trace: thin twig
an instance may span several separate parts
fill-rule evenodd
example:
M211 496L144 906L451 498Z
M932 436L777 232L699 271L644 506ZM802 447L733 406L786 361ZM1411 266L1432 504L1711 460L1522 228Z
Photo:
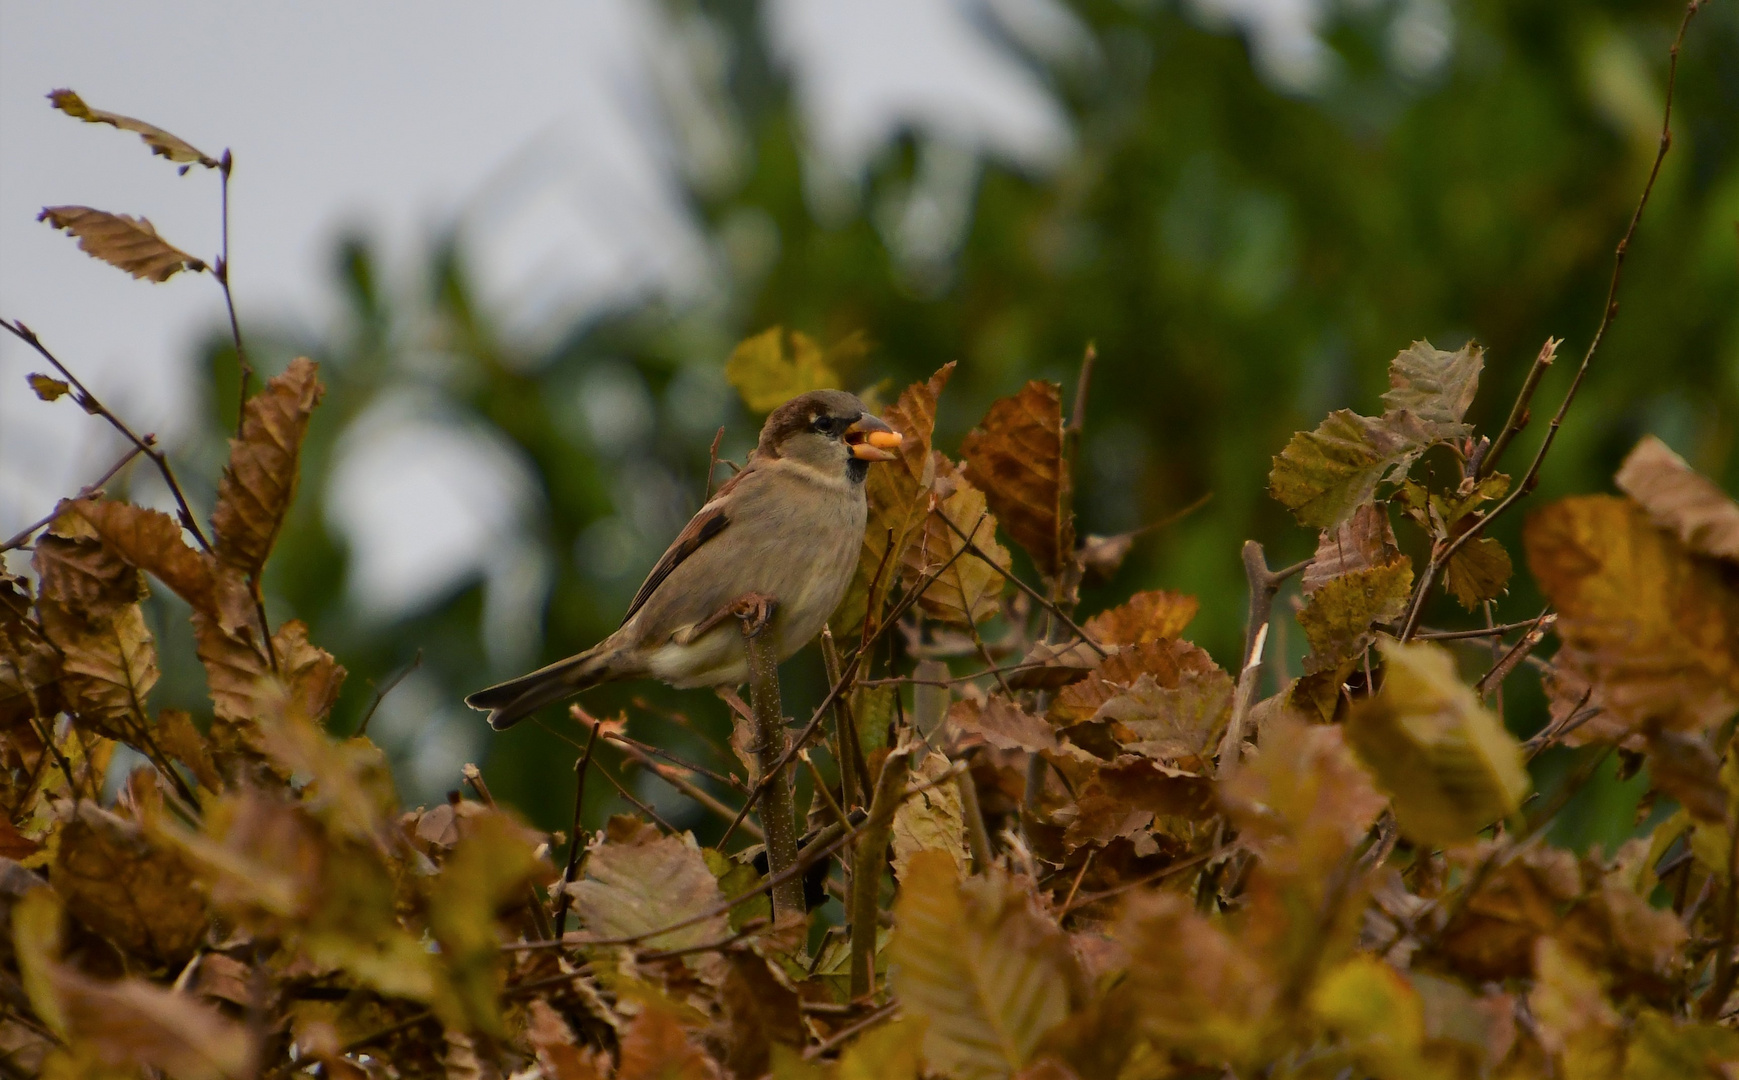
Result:
M35 332L16 319L10 322L0 318L0 326L30 346L60 372L79 392L78 403L86 410L102 417L155 464L177 503L180 522L195 538L204 551L211 552L212 546L198 524L164 454L157 446L154 435L139 436L115 414L100 402L78 378L42 344Z
M141 447L135 445L130 447L117 462L95 481L83 487L72 501L88 498L100 492L103 487L142 451ZM54 511L24 528L0 545L0 553L22 547L35 533L53 522L60 512L58 505ZM148 440L154 441L154 437L147 436Z
M356 730L353 737L358 738L364 737L368 726L373 716L387 695L411 674L420 668L423 658L423 651L419 648L411 662L400 669L389 678L385 684L378 689Z
M1512 441L1527 425L1531 417L1531 401L1546 371L1555 361L1556 351L1562 340L1549 336L1531 366L1502 430L1481 461L1476 476L1482 480L1494 472L1499 459Z
M937 508L932 508L931 513L939 517L962 541L963 545L960 551L968 552L989 566L1068 627L1074 634L1102 657L1109 656L1108 652L1090 635L1083 629L1054 601L1047 598L1015 575L992 560L949 518Z
M726 430L725 426L721 426L716 433L709 450L709 464L706 477L705 490L703 498L703 506L711 501L713 486L714 476L718 462L717 454Z
M893 1001L878 1008L857 1022L835 1033L824 1041L803 1051L803 1057L807 1060L813 1060L839 1047L859 1033L892 1016L902 1007L900 1001Z
M1734 957L1736 932L1739 928L1739 830L1731 820L1727 823L1730 839L1727 861L1728 865L1721 912L1721 929L1712 984L1699 1003L1699 1011L1703 1020L1710 1021L1717 1017L1730 996L1739 977L1739 970Z
M1558 619L1547 607L1534 621L1528 632L1512 646L1476 684L1475 691L1482 697L1495 687L1499 687L1512 671L1543 641L1546 634Z
M709 811L729 822L734 818L735 810L684 777L674 767L658 762L630 740L624 740L612 734L605 737L620 747L637 763ZM740 828L757 840L764 841L765 835L760 827L749 821L744 821Z
M625 786L605 769L600 769L600 773L606 778L623 798L645 814L665 831L673 834L678 831L658 813L627 790Z
M1537 618L1479 628L1451 631L1426 630L1415 633L1414 640L1421 641L1449 641L1501 637L1517 630L1526 630L1535 627L1540 620Z
M582 820L583 803L587 776L602 724L593 723L583 754L575 763L576 785L569 849L563 874L558 885L559 895L553 921L553 931L558 938L565 933L565 919L572 900L567 886L575 881L580 854L585 848Z
M1434 546L1433 554L1415 589L1400 639L1412 640L1432 585L1441 570L1461 549L1480 536L1491 523L1532 491L1544 460L1618 310L1617 297L1628 252L1672 141L1671 118L1680 48L1689 25L1704 0L1689 0L1669 53L1669 72L1658 148L1645 184L1626 230L1615 249L1612 273L1600 322L1525 475L1491 511L1476 519L1466 531L1452 540Z
M241 437L246 404L253 370L247 358L230 284L229 207L229 182L233 167L233 157L227 147L219 163L221 212L221 250L213 268L213 273L223 290L230 327L237 354L239 381L238 399L237 438Z
M778 658L770 630L776 601L756 596L739 614L740 628L748 666L756 742L752 752L762 773L761 785L764 795L762 819L769 870L776 876L796 863L798 852L794 800L784 745L789 736L784 720L778 673ZM802 880L792 877L782 882L772 893L774 920L801 919L806 911Z
M1215 847L1207 851L1180 861L1165 868L1099 892L1077 897L1058 911L1059 918L1081 908L1118 895L1136 888L1162 880L1172 875L1194 867L1235 849L1237 844L1229 844Z

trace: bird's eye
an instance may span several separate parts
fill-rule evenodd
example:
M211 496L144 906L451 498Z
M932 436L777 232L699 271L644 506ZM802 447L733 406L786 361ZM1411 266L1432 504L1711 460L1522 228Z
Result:
M823 415L816 417L812 420L812 430L821 434L831 436L838 432L840 422L835 418Z

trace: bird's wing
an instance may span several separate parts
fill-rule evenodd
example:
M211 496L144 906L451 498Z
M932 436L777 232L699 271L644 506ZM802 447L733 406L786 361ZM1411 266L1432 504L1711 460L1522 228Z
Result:
M626 625L645 605L657 589L679 565L726 528L730 521L730 496L744 478L751 474L752 466L740 471L720 488L711 501L694 516L657 562L635 596L623 618L622 625Z

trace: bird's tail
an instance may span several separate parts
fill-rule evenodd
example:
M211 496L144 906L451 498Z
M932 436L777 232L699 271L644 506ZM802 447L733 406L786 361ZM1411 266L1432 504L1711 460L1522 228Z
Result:
M575 695L594 686L626 674L617 670L615 651L600 646L519 677L471 694L465 700L470 707L487 712L490 725L498 731L509 727L542 707Z

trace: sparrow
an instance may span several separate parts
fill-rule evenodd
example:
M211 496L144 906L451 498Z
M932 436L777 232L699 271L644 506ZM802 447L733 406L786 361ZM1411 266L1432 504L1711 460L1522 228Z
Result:
M845 595L860 556L868 516L864 482L872 462L892 460L902 437L851 393L821 389L794 397L771 412L746 463L694 516L654 566L631 603L619 629L592 648L528 674L469 695L466 704L487 714L493 729L505 729L536 710L606 682L653 677L677 688L738 685L749 680L747 652L733 606L746 598L773 601L769 626L777 659L782 662L816 636Z

